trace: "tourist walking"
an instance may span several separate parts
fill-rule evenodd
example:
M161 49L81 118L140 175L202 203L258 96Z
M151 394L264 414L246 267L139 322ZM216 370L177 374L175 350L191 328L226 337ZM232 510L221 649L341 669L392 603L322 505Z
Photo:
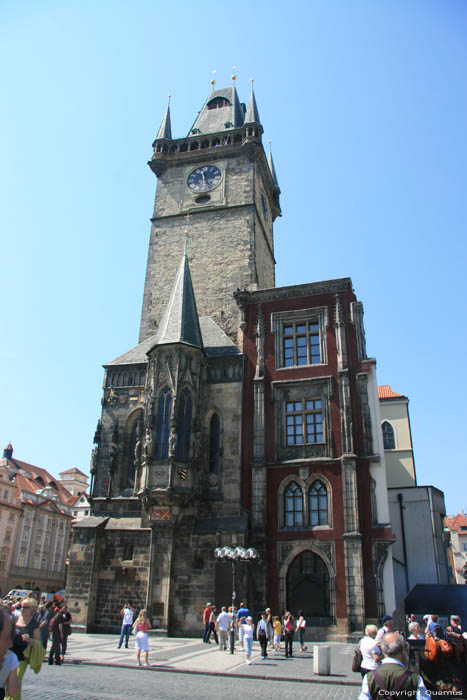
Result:
M129 643L129 639L133 623L133 618L135 611L132 607L130 602L126 602L120 613L122 620L121 634L118 646L119 650L122 646L123 642L125 642L125 648L128 648Z
M141 651L144 651L144 665L149 667L148 656L148 631L150 627L150 622L147 615L147 610L143 609L139 613L137 618L133 625L133 631L136 632L135 643L137 663L138 666L142 666L141 661Z
M257 624L256 633L257 638L260 644L261 650L261 656L264 661L267 657L267 647L269 635L269 625L267 620L267 616L266 612L261 614L261 618Z
M19 690L15 696L15 700L21 700L21 690L22 680L28 664L37 674L41 667L44 656L44 649L40 641L40 633L39 626L40 622L37 616L37 601L30 598L24 598L21 603L20 614L14 625L13 632L13 641L12 648L18 659L19 663L17 674L18 676Z
M213 634L216 644L218 644L219 643L216 630L216 606L212 606L210 615L209 620L209 629L206 642L207 641L209 644L211 632Z
M68 610L68 606L64 603L61 608L63 628L62 649L61 653L61 657L62 663L67 650L67 644L68 638L72 632L71 627L72 619L72 615Z
M392 616L387 615L382 618L381 623L382 621L382 627L377 631L376 638L376 642L379 643L383 636L393 631L393 621Z
M274 647L276 651L280 651L280 645L282 633L282 624L278 616L274 616L273 620L274 640Z
M249 616L245 618L242 624L242 632L243 646L245 651L246 657L246 662L249 666L251 663L251 658L253 642L254 628L252 617Z
M42 617L41 615L39 628L40 630L40 640L45 650L47 650L47 646L49 637L50 627L50 623L52 619L54 614L53 605L53 601L48 601L43 608Z
M209 643L209 631L210 627L209 625L211 610L211 603L207 602L206 606L203 612L203 643Z
M50 623L50 634L52 641L52 645L50 649L48 661L49 665L53 665L55 659L55 665L61 665L62 661L61 658L62 644L64 635L63 626L63 617L58 603L54 610L54 615Z
M270 608L269 607L265 609L266 615L266 617L268 625L268 638L269 644L271 649L274 649L274 639L273 622L273 618L272 613Z
M304 642L304 638L306 627L306 617L305 619L302 609L298 613L297 628L296 626L300 647L300 654L308 649Z
M283 624L284 628L285 644L285 658L293 658L293 640L295 628L294 620L293 616L290 612L286 612L284 616Z
M236 614L236 621L238 632L238 638L240 645L244 648L243 642L244 634L244 629L246 622L247 617L250 616L250 611L242 601L238 610Z
M228 613L225 606L223 606L219 615L216 622L217 630L219 633L219 650L227 650L228 633L231 625L231 617Z

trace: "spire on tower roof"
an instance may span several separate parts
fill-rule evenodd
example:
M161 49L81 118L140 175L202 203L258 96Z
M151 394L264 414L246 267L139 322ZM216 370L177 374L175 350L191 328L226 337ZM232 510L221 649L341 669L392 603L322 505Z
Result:
M168 95L169 99L166 111L160 127L156 138L159 139L163 138L166 139L172 139L171 125L170 110L170 101L171 95Z
M272 155L271 145L271 141L269 141L269 149L268 162L274 184L279 188L279 186L276 172Z
M253 88L253 78L251 81L252 84L249 102L244 121L245 124L252 123L254 122L260 124L260 119Z
M182 343L203 349L203 344L190 270L187 256L185 252L178 270L168 303L160 323L156 338L155 345Z

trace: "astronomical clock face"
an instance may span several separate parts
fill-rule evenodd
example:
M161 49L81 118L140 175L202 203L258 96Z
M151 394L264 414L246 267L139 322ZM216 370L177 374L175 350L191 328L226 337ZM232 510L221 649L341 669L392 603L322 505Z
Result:
M220 171L217 167L210 165L206 165L198 168L191 172L187 180L187 184L190 189L195 192L200 193L208 192L214 188L220 183L222 175Z

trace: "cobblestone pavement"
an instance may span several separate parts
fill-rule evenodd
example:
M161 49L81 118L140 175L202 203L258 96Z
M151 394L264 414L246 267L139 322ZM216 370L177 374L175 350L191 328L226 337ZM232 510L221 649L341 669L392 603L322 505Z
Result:
M184 673L160 672L154 669L109 667L66 664L60 667L45 665L36 677L29 669L23 681L23 700L119 700L132 696L142 700L217 700L237 700L241 697L266 697L271 700L357 700L359 692L358 687L316 683L306 683L272 680L260 680L252 678L205 676Z

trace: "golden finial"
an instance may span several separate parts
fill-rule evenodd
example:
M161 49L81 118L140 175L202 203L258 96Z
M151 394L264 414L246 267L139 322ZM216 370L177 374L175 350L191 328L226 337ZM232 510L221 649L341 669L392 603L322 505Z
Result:
M250 82L251 82L253 88L254 78L250 78Z
M216 81L214 78L209 82L211 82L212 90L213 91L214 91L214 87L216 83ZM212 73L213 76L215 76L216 72L216 70L213 70Z
M187 244L189 233L189 226L190 214L191 213L187 212L186 217L186 225L185 236L184 253L186 256L187 252Z
M235 65L231 68L233 68L233 72L232 79L234 86L237 77L236 72L237 67Z

